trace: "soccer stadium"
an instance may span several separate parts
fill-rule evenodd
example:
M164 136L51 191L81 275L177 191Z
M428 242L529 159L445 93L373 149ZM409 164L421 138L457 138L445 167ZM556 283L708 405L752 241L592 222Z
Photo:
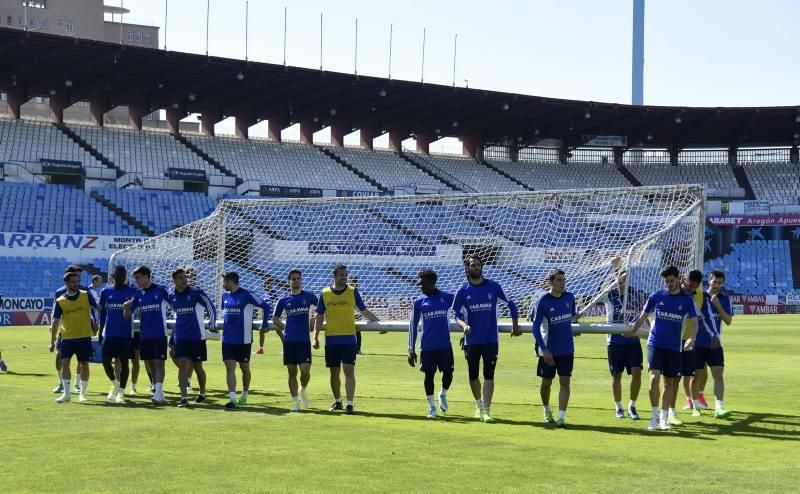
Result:
M441 5L383 5L360 1L287 5L258 0L0 0L0 443L4 445L0 483L7 492L247 492L496 492L731 491L797 492L800 427L797 362L800 298L800 118L789 48L798 6L782 0L755 5L623 2L445 2Z

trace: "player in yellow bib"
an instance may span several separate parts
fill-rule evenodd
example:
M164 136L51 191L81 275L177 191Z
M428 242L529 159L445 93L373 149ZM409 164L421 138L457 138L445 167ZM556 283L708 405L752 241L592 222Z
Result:
M60 352L62 377L64 389L62 395L55 401L59 403L69 402L71 398L70 385L70 364L72 356L75 355L80 365L80 392L79 401L86 402L89 376L89 362L92 356L92 345L91 338L95 331L91 313L98 305L89 291L79 289L80 277L78 273L71 272L63 275L66 291L54 301L53 319L50 327L51 336L49 348L50 353L54 351L56 339L60 327L62 340Z
M355 311L357 310L369 321L379 320L367 308L362 299L358 290L348 285L348 267L339 263L333 270L334 284L322 290L316 310L313 349L319 349L319 334L322 329L323 321L327 321L325 341L325 355L326 365L330 370L330 385L335 400L329 411L333 411L345 409L347 414L354 414L353 402L356 384L354 369L358 350L356 334ZM343 367L345 377L346 407L342 406L340 390L340 367Z

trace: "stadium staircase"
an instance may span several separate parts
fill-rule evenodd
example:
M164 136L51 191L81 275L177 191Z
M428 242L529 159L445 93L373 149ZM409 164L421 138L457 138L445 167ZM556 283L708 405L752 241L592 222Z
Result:
M234 177L238 186L245 181L239 177L229 169L206 153L182 135L178 133L174 134L169 134L176 140L202 159L214 168L218 170L223 174L230 177Z
M731 167L735 178L739 187L745 191L745 200L755 200L756 198L755 194L745 171L743 167L737 165Z
M431 171L422 166L403 152L398 152L398 156L416 168L420 170L427 175L435 179L440 181L446 185L450 188L454 190L461 191L461 188L444 177L436 175Z
M381 267L380 270L389 275L409 284L410 285L416 287L416 279L407 275L400 271L392 267Z
M322 147L318 147L317 149L331 159L361 178L377 188L384 193L390 193L389 189L382 184L350 164L345 160L326 148Z
M397 230L407 236L423 244L427 245L431 244L428 240L420 236L410 228L393 220L382 213L373 209L368 206L361 206L365 211L380 221Z
M106 279L107 279L107 266L98 267L92 262L81 265L86 273L87 272L91 277L95 275L99 275Z
M92 146L71 129L64 124L53 123L53 125L69 138L76 143L90 155L107 167L115 170L118 178L126 173L109 159Z
M800 240L790 240L790 252L792 268L793 286L796 289L800 289Z
M103 206L114 213L119 217L130 225L137 229L142 233L150 237L156 236L156 232L138 220L118 206L99 192L95 190L90 193L89 196Z
M637 187L641 187L642 185L640 181L635 177L631 171L627 169L623 164L619 164L615 166L617 166L617 170L629 181L632 186Z
M529 186L525 183L509 174L500 168L492 164L485 160L481 159L477 162L483 165L497 173L512 181L529 191L534 191L535 189Z

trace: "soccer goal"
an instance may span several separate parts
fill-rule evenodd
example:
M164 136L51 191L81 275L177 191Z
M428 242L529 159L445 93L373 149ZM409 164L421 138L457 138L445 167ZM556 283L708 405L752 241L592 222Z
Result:
M130 270L139 265L149 265L157 283L171 285L171 272L180 265L189 266L191 280L220 302L222 271L238 271L242 286L258 294L270 293L275 299L287 290L287 272L294 267L303 271L304 289L317 293L332 281L332 269L338 262L349 266L350 283L357 286L370 309L382 320L381 329L406 329L411 306L419 292L414 279L419 269L433 268L439 275L439 289L454 292L465 280L464 257L475 252L484 259L484 275L499 282L525 315L546 285L546 274L555 267L566 271L567 289L576 295L581 316L600 315L598 304L622 275L627 286L624 309L627 315L641 311L641 296L661 287L660 270L673 264L683 272L702 266L705 203L703 186L695 185L672 186L471 194L297 199L225 199L210 216L114 253L110 265L123 264Z

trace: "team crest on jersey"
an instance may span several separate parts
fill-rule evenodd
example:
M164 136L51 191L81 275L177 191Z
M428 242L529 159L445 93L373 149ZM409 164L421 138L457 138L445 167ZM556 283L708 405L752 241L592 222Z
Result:
M470 300L471 299L471 295L467 295L466 298L466 300Z
M490 301L492 298L492 294L487 294L487 297Z
M554 312L556 310L552 307L550 307L549 310L550 312Z
M664 302L662 301L658 303L659 306L663 306L664 304Z
M287 303L286 306L286 308L291 308L292 306L292 304L291 303Z
M565 302L564 305L567 310L568 308L569 310L570 306L569 302Z
M440 297L440 303L444 303L444 298L442 297Z
M682 305L678 305L678 307L677 307L679 311L682 310Z

